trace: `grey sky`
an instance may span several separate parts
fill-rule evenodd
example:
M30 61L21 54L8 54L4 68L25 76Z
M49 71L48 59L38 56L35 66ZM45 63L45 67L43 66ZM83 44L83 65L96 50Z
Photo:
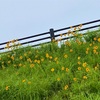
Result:
M78 24L84 22L100 19L100 0L0 0L0 43L3 42L14 39L37 34L44 32L47 32L51 28L57 29L65 27L72 25Z

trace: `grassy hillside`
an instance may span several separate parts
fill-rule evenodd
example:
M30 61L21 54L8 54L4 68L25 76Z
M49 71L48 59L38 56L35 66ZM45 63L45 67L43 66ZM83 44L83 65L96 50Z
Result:
M53 41L53 42L47 45L43 45L39 48L23 47L19 47L19 49L15 49L15 47L12 48L12 52L5 53L0 55L0 100L100 100L100 30L96 30L96 31L87 32L87 35L83 36L78 33L76 33L75 38L68 41L63 41L63 44L61 44L61 47L58 47L57 42Z

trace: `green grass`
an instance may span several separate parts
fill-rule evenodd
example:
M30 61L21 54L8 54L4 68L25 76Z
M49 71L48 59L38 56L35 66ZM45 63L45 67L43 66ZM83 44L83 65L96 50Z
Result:
M0 59L0 100L100 100L100 30L96 30L96 31L87 32L87 35L83 36L81 36L77 33L78 37L77 35L75 38L65 42L63 40L63 43L60 48L58 47L56 43L53 42L47 45L43 45L39 48L25 47L21 47L12 51L7 53L1 54Z

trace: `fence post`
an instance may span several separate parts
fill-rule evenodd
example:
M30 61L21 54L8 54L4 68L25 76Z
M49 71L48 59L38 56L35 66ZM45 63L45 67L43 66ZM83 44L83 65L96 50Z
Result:
M52 27L50 30L51 41L55 40L54 31L54 29Z

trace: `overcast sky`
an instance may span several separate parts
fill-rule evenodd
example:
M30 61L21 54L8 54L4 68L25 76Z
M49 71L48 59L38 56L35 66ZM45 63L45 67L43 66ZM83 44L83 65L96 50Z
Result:
M0 0L0 43L3 42L14 39L37 34L49 31L50 28L58 29L77 24L98 19L100 19L100 0Z

